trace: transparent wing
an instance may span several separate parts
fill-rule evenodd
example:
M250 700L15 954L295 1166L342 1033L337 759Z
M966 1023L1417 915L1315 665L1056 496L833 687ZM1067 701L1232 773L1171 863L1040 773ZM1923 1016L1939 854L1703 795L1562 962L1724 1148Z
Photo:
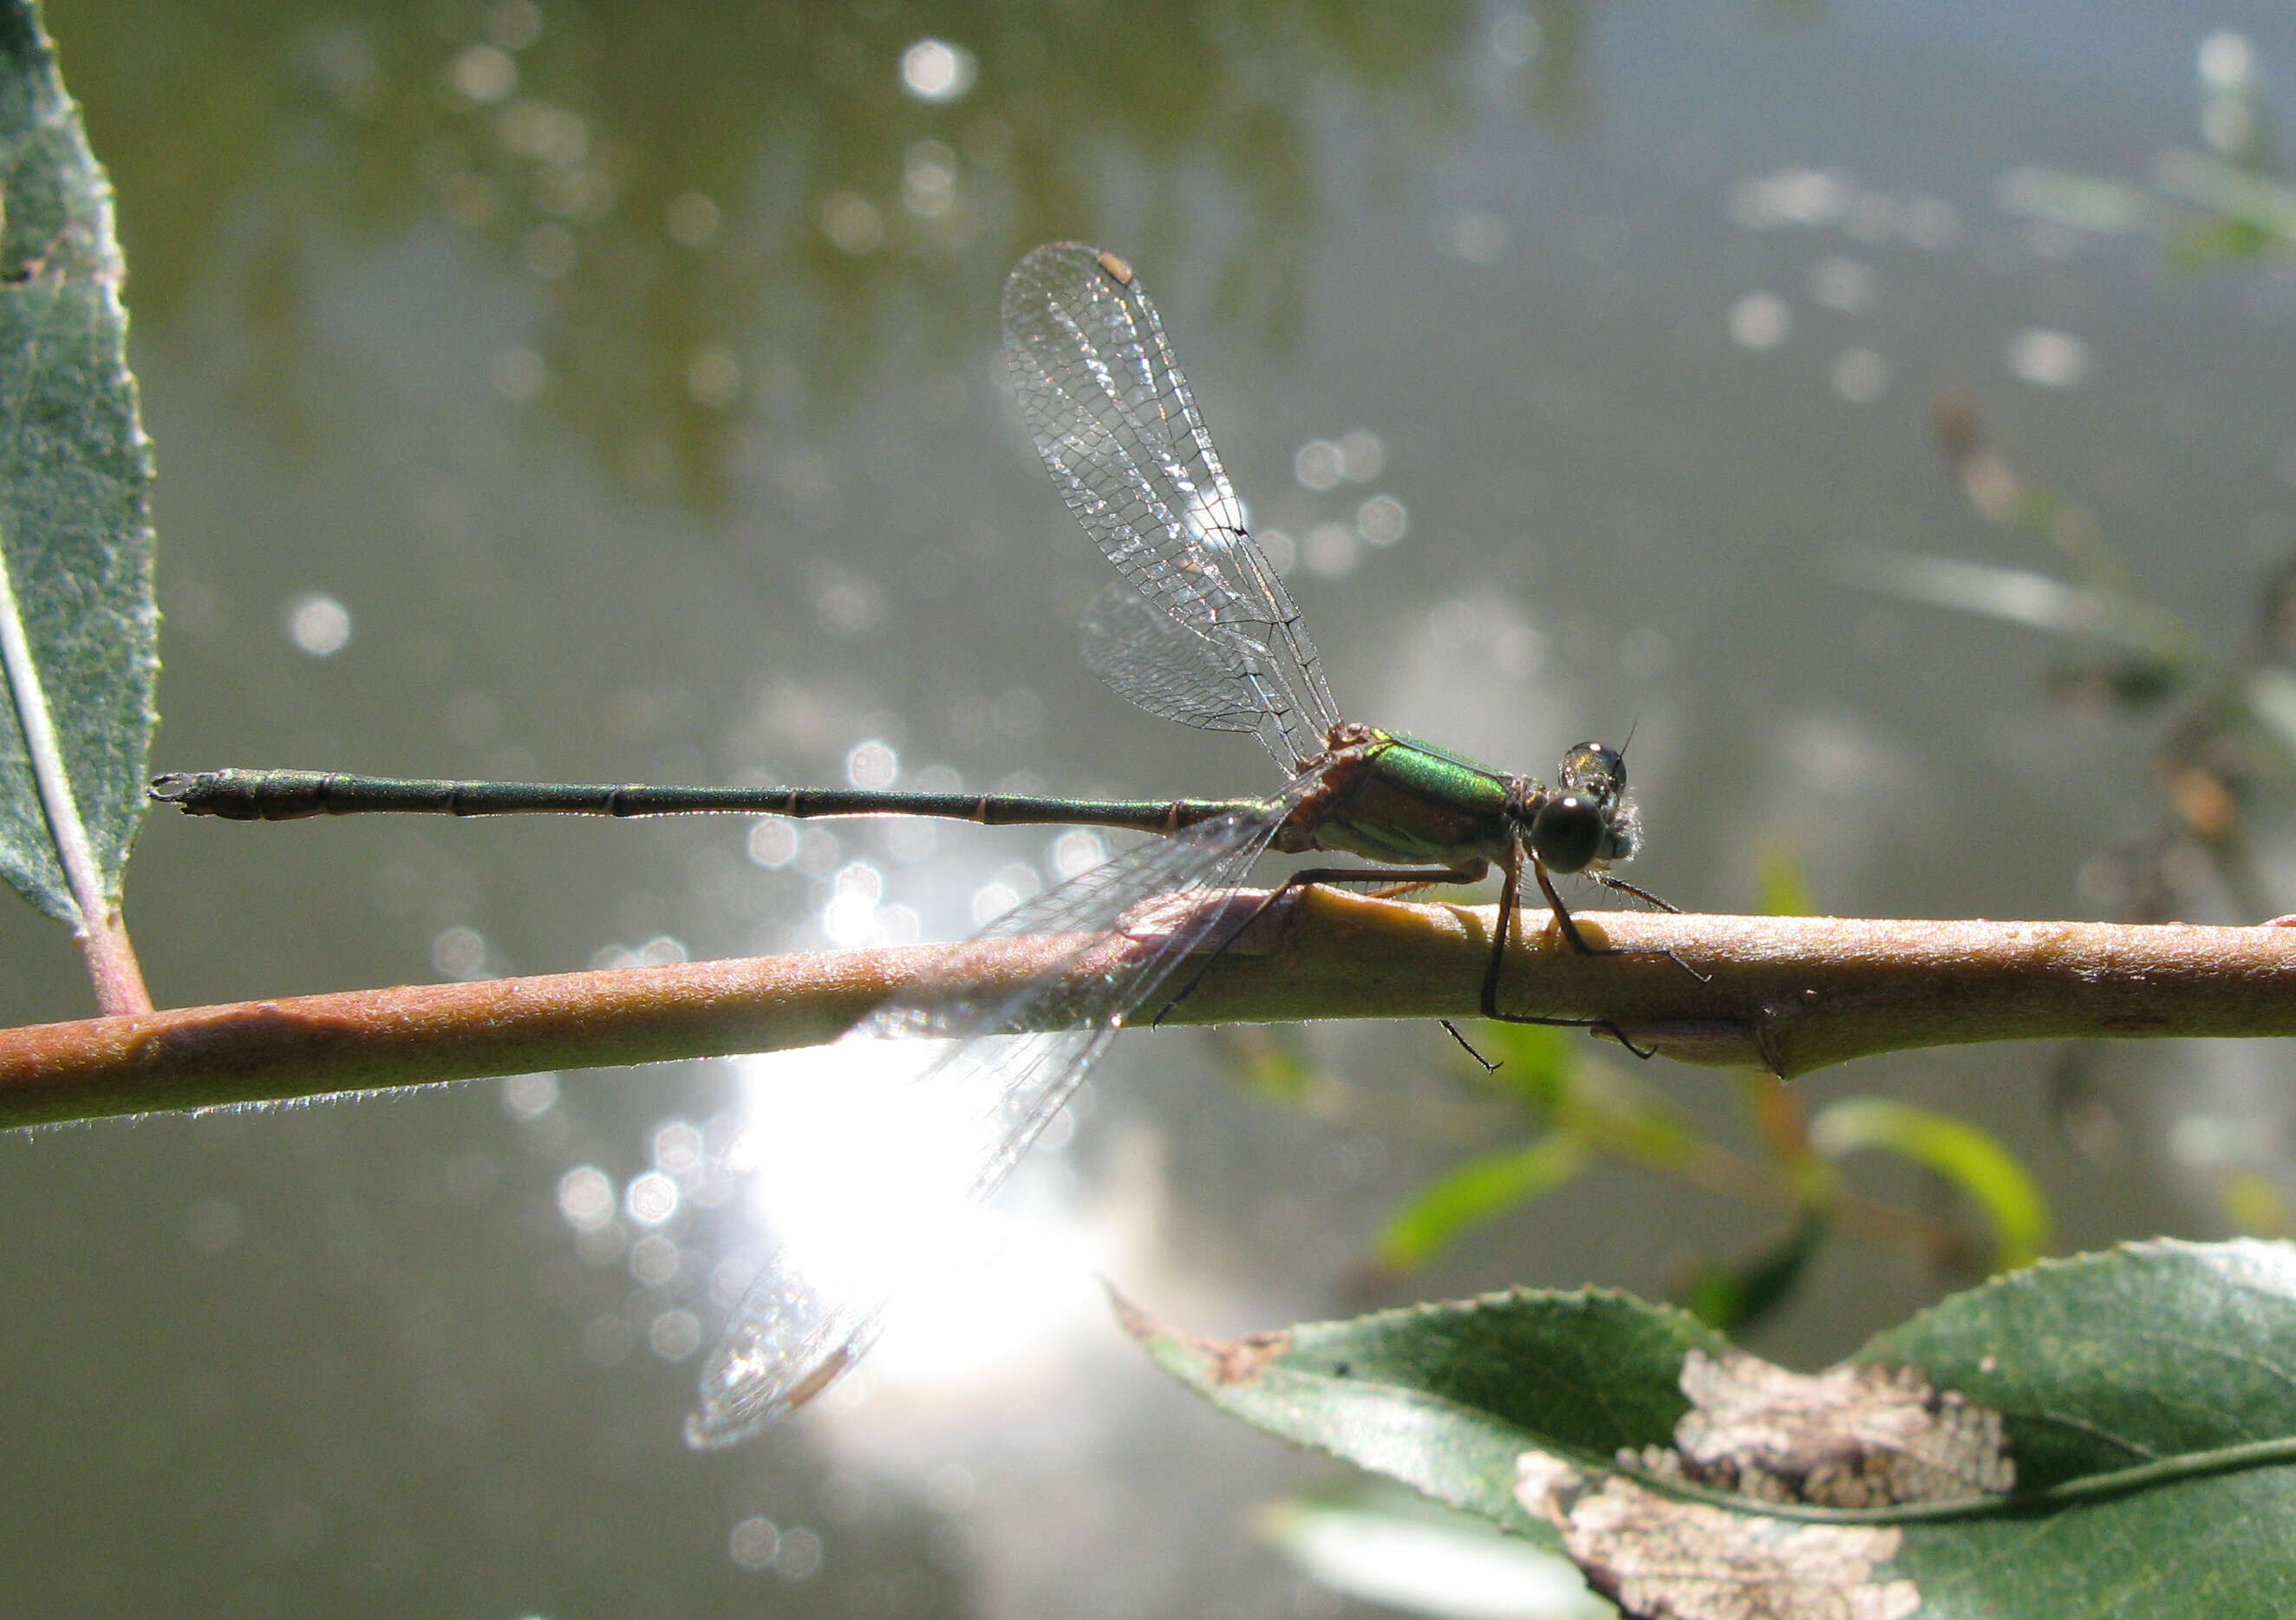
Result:
M1267 719L1249 665L1234 639L1181 623L1160 612L1121 580L1105 588L1088 609L1080 626L1079 645L1083 661L1115 691L1151 713L1202 728L1257 733Z
M1155 998L1177 966L1234 915L1218 903L1191 899L1240 881L1315 777L1308 776L1280 798L1135 848L1008 914L972 942L984 958L1001 957L1015 939L1041 939L1050 943L1042 974L1023 991L973 1001L888 1005L832 1048L850 1055L837 1081L854 1084L852 1153L809 1141L786 1144L808 1196L775 1233L778 1246L738 1304L702 1372L699 1406L685 1426L688 1443L709 1450L747 1438L825 1388L869 1347L886 1306L908 1278L932 1262L935 1220L991 1193L1054 1115L1128 1016ZM950 979L978 977L960 950ZM888 1078L886 1057L917 1058Z
M1202 673L1216 681L1232 666L1242 671L1259 709L1255 731L1279 762L1292 770L1320 752L1337 711L1300 613L1266 555L1245 530L1242 513L1152 303L1124 261L1083 243L1041 246L1022 258L1008 280L1004 300L1005 354L1022 415L1071 513L1140 596L1223 652Z

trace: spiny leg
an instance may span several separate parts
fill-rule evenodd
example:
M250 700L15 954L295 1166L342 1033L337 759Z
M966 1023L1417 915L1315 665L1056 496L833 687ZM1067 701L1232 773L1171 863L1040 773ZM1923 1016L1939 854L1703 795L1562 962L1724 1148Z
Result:
M1581 955L1662 955L1702 984L1711 983L1711 976L1694 968L1667 946L1634 947L1590 947L1575 924L1545 868L1534 857L1531 864L1540 887L1568 940ZM1678 909L1620 881L1604 886L1615 886L1650 900L1669 912L1679 915ZM1604 881L1602 875L1595 874L1597 882Z
M1486 1074L1494 1073L1503 1065L1499 1063L1488 1058L1470 1041L1454 1021L1448 1018L1438 1020L1441 1026L1470 1057L1480 1066Z
M1626 1049L1647 1060L1653 1053L1636 1045L1614 1021L1604 1019L1573 1019L1507 1013L1498 1008L1497 997L1501 970L1519 909L1523 851L1519 841L1511 845L1504 876L1492 948L1488 957L1480 998L1481 1015L1496 1022L1584 1028L1606 1032ZM1543 867L1533 857L1530 863L1563 933L1580 954L1611 954L1588 945L1547 879Z
M1655 909L1672 915L1682 915L1681 909L1645 890L1606 872L1594 870L1587 875L1603 888L1631 896ZM1702 984L1711 983L1711 975L1696 969L1669 950L1666 954Z
M1181 989L1168 999L1151 1021L1151 1028L1160 1025L1167 1016L1196 990L1214 962L1229 950L1265 912L1292 889L1320 883L1334 884L1379 882L1390 885L1394 892L1406 892L1439 884L1474 883L1483 876L1488 865L1479 862L1470 868L1387 870L1376 868L1308 868L1292 873L1252 907L1244 918L1209 951ZM1390 890L1382 889L1380 896L1384 898ZM1455 1028L1452 1033L1466 1045Z
M1682 909L1649 892L1604 871L1590 871L1586 876L1603 888L1629 895L1659 910L1674 915L1682 915Z

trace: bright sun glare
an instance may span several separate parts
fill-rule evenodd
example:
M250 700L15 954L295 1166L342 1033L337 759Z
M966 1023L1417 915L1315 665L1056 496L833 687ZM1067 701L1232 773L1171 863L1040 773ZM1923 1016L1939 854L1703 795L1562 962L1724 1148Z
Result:
M750 1179L749 1210L783 1262L816 1289L849 1298L893 1298L884 1336L865 1364L868 1386L920 1394L979 1376L1079 1330L1105 1311L1094 1276L1111 1262L1110 1239L1078 1206L1071 1180L1057 1162L1041 1163L987 1209L967 1195L989 1144L980 1093L931 1068L953 1043L939 1040L852 1038L831 1046L745 1058L739 1085L748 1128L737 1155Z

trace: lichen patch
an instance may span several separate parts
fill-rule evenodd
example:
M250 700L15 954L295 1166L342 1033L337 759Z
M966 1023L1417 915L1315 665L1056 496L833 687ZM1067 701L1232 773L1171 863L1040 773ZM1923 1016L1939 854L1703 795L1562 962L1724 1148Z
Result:
M1679 1386L1693 1406L1677 1426L1675 1448L1652 1447L1621 1458L1650 1470L1767 1501L1855 1508L1960 1500L2009 1492L2016 1478L1999 1413L1952 1391L1935 1391L1918 1369L1844 1364L1816 1375L1796 1374L1734 1349L1717 1358L1693 1349L1685 1358Z
M1899 1549L1901 1533L1891 1527L1785 1524L1669 1498L1628 1480L1611 1476L1593 1489L1571 1466L1542 1453L1528 1452L1519 1458L1515 1494L1525 1509L1554 1525L1591 1585L1616 1601L1627 1614L1648 1620L1907 1620L1922 1605L1917 1586L1910 1580L1883 1578L1882 1568Z

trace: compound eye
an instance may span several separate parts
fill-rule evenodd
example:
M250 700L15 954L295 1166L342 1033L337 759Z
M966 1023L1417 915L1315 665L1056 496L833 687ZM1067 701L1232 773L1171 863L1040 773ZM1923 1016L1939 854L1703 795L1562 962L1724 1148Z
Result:
M1593 798L1579 794L1562 794L1547 799L1532 820L1529 839L1533 852L1550 871L1566 875L1583 871L1601 852L1608 832L1608 817L1603 806Z
M1576 789L1599 797L1616 799L1625 794L1626 777L1623 752L1606 744L1591 741L1577 744L1565 755L1558 777L1558 785L1566 789Z

